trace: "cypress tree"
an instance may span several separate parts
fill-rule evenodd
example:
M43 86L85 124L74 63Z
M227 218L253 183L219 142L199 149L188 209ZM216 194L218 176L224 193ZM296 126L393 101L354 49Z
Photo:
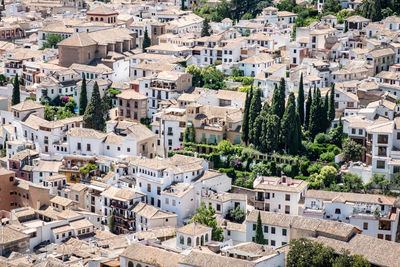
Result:
M330 96L328 110L328 119L330 122L334 120L335 118L335 85L333 84L330 91Z
M105 126L105 122L103 110L101 96L100 98L99 88L97 82L95 82L91 99L86 108L83 118L83 123L84 127L93 129L101 131L103 131L103 130Z
M209 21L207 17L206 17L203 22L201 34L201 37L208 36L210 36L210 30Z
M322 132L324 132L329 128L330 124L330 122L328 118L328 110L329 100L329 96L328 91L325 96L325 98L322 107L322 117L321 119L323 123L321 128Z
M310 118L310 112L311 108L312 100L311 88L309 88L309 90L306 103L306 108L304 124L305 128L308 129Z
M149 37L148 32L146 27L144 34L142 45L142 51L145 52L146 52L146 48L150 47L151 45L151 39Z
M181 0L181 10L185 10L184 0Z
M18 73L17 73L14 79L13 85L12 98L12 105L15 105L20 103L20 85L19 80Z
M260 113L262 108L261 97L262 93L260 89L256 89L254 93L254 95L251 100L251 103L249 109L249 137L250 143L254 143L256 138L258 138L258 136L256 136L255 122Z
M82 81L81 90L79 98L79 115L83 115L85 112L88 100L87 97L87 87L85 75L83 73L82 77L83 77Z
M263 236L262 224L260 212L259 211L258 215L256 227L256 232L254 240L256 242L254 243L263 244L265 243L264 234Z
M286 92L285 80L282 78L281 80L278 89L275 85L274 93L273 95L271 109L272 107L272 113L276 115L280 118L282 118L283 115L285 110L285 90Z
M303 74L301 73L299 85L298 95L297 100L297 111L299 115L300 119L300 124L303 125L304 121L304 91L303 78Z
M249 113L251 100L253 95L253 91L252 86L249 91L251 91L246 93L245 107L244 108L242 126L242 131L241 138L245 143L247 145L249 138Z
M299 147L299 141L298 124L296 110L295 101L295 97L292 91L289 96L285 112L283 116L281 125L282 141L285 145L288 152L293 155L297 154Z
M323 104L321 99L321 95L319 89L316 89L314 95L311 106L310 111L310 117L309 126L310 136L311 136L313 140L315 136L320 132L322 127L321 126L323 123L322 119L323 115L322 112Z
M262 129L262 140L261 140L263 151L268 152L272 152L278 150L279 146L280 132L280 119L277 115L268 113L267 114L263 122Z
M250 140L251 142L257 149L262 150L263 146L264 132L263 134L262 130L264 119L264 117L267 115L265 111L261 111L260 115L256 117L256 118L253 124L252 130L250 131L251 137L250 135Z

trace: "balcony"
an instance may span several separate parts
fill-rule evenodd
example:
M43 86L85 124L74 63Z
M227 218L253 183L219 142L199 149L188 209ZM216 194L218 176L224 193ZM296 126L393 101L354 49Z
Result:
M111 207L113 207L123 209L128 209L128 205L126 204L122 204L115 201L112 201L111 203Z
M304 215L308 215L321 216L321 217L325 215L325 211L322 209L320 209L316 207L312 207L310 208L305 208L303 209L303 213Z

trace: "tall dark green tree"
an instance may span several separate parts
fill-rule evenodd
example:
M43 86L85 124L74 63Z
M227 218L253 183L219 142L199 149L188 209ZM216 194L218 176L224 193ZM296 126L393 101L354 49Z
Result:
M12 99L12 105L15 105L20 103L20 85L19 81L18 72L14 78L13 84Z
M202 37L206 36L210 36L210 32L209 19L206 17L203 22L201 34Z
M329 105L328 108L328 118L330 122L334 120L335 118L335 85L333 84L330 91Z
M79 98L79 115L83 115L85 112L87 105L88 101L87 96L87 87L85 75L83 73L82 78L83 76L82 81L81 90Z
M302 126L304 122L304 90L303 79L303 75L301 72L301 76L300 78L298 94L297 101L297 111L299 115L300 119L300 122Z
M313 140L314 138L317 134L321 132L321 127L323 123L323 113L322 108L323 110L323 104L321 98L320 90L318 89L314 89L314 94L310 110L310 115L309 128L310 136L311 136Z
M338 126L330 129L329 134L332 145L333 144L339 147L340 148L342 147L343 139L343 126L342 121L340 116Z
M288 152L293 155L297 154L300 146L299 141L299 136L298 127L299 123L297 120L296 108L295 103L295 97L292 91L289 96L285 112L282 119L281 128L282 138L281 140L285 147Z
M247 144L249 140L249 118L250 106L253 94L253 90L252 87L251 87L246 94L245 106L244 108L242 126L242 132L241 137L242 141L246 143Z
M249 137L250 143L255 143L257 138L258 140L258 136L256 136L257 129L255 129L255 122L260 113L262 108L261 97L262 93L261 89L255 89L254 95L251 100L251 103L249 109Z
M264 233L263 235L262 225L261 216L259 211L258 215L256 227L256 231L255 235L254 242L260 244L265 244Z
M239 20L246 12L246 1L238 0L232 0L230 3L231 8L232 12L232 15L235 20Z
M260 137L262 146L262 151L267 152L273 152L278 150L279 148L280 130L280 122L281 120L277 115L269 113L266 112L267 115L265 117L263 121L262 129L262 133Z
M147 28L146 27L144 34L142 45L142 51L145 52L146 52L146 48L150 47L151 45L151 40L148 34Z
M271 110L272 108L272 113L276 115L280 118L282 118L285 111L285 95L286 89L285 80L282 78L280 82L279 87L275 87L272 99Z
M185 10L185 7L184 0L181 0L181 10Z
M370 19L373 21L379 21L383 18L382 13L382 7L381 0L363 0L362 5L362 16L366 18Z
M311 106L312 102L312 97L311 88L309 88L306 104L306 109L304 123L305 128L308 129L310 117Z
M93 90L91 99L86 108L83 118L83 124L85 128L89 128L101 131L103 131L105 126L105 121L103 109L102 105L102 101L100 96L99 89L97 82L96 81L93 87Z
M323 114L321 119L323 124L322 125L321 130L323 131L327 131L325 130L329 128L330 122L328 118L328 111L329 99L329 95L330 94L326 93L323 103L322 108L322 114Z

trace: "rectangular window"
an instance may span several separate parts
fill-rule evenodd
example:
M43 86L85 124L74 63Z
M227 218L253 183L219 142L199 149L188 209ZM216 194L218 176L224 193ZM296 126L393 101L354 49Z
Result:
M363 225L363 230L368 230L368 222L364 222Z
M77 144L77 150L81 150L81 143L79 141Z
M264 226L264 233L268 233L268 226Z
M383 144L388 144L388 135L378 135L378 143Z
M147 184L147 192L151 192L151 184Z
M253 231L257 230L256 229L256 224L253 224Z
M91 145L89 144L87 144L87 151L91 151Z
M282 235L285 236L287 235L287 229L282 229Z
M275 240L271 240L271 246L275 246L276 244Z
M379 169L385 169L385 161L377 160L376 164L376 168Z
M276 230L276 228L275 227L271 227L271 233L274 234L275 234ZM272 241L271 240L271 242L272 242Z
M285 194L285 201L290 201L290 194Z

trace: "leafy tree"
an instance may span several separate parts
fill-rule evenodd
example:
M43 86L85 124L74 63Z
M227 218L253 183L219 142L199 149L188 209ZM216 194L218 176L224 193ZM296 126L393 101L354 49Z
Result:
M398 173L394 173L391 179L391 183L392 185L399 186L400 184L400 172L396 172Z
M330 122L334 120L335 118L335 85L333 84L330 91L329 105L328 108L328 118Z
M17 73L14 79L13 83L12 100L12 105L15 105L20 103L20 84L18 76L18 73Z
M6 82L7 80L5 75L4 74L0 74L0 82Z
M283 1L279 1L278 5L277 3L277 9L278 7L279 11L287 11L292 12L295 6L295 2L294 4L293 1L289 0L281 0Z
M95 82L91 99L86 108L83 118L83 123L84 127L93 129L101 131L103 131L105 126L104 111L103 107L102 106L102 102L100 97L99 88L97 82Z
M260 212L258 212L257 222L256 227L256 231L255 235L254 242L258 244L265 244L264 233L263 235L262 224Z
M108 221L107 225L110 231L113 232L115 229L115 212L116 211L112 210L110 216L108 217Z
M145 52L146 52L146 48L150 47L151 45L151 40L148 34L147 27L145 30L143 39L142 44L142 51Z
M72 97L65 105L65 111L68 111L72 113L75 113L76 102L75 102Z
M332 261L334 257L334 251L332 248L323 246L321 243L313 242L310 240L303 238L299 239L295 239L290 242L290 249L287 255L287 267L307 267L311 266L316 267L326 267L332 265Z
M296 116L295 97L292 91L289 96L287 105L282 120L281 129L282 137L282 141L285 145L289 153L293 155L297 154L300 146L299 141L299 134L297 126Z
M280 87L275 87L272 99L271 107L272 109L272 113L276 115L280 118L282 118L285 111L285 98L286 90L285 81L282 77L279 86Z
M207 65L201 70L201 74L204 86L206 88L217 90L224 89L226 86L224 79L224 75L221 71L217 70L215 66L211 65Z
M333 128L330 129L329 134L330 142L340 148L342 147L343 137L343 127L342 122L340 117L339 122L339 123L337 127Z
M344 160L347 161L358 161L362 159L363 148L361 144L359 144L352 140L348 140L350 141L345 142L343 146Z
M372 265L361 255L350 255L349 251L347 250L342 250L342 251L341 255L337 257L333 260L332 267L341 267L345 266L360 267L369 267Z
M381 0L363 0L362 5L362 16L366 18L370 19L373 21L379 21L382 19Z
M206 17L203 22L201 34L202 37L206 36L210 36L210 32L209 19Z
M337 172L336 168L335 168L331 166L325 166L321 169L320 173L322 180L325 186L325 187L329 187L330 185L335 183L336 181Z
M83 73L82 78L83 76L82 81L81 90L79 98L79 115L83 115L85 112L87 105L88 100L87 97L87 87L85 75Z
M398 15L400 15L400 0L392 0L391 8L393 11L394 12Z
M234 149L234 147L230 141L228 140L222 140L217 146L217 151L221 153L227 155L232 153Z
M342 178L342 179L344 186L344 191L347 192L360 192L363 188L363 182L360 176L350 173L345 173Z
M311 89L310 87L308 94L306 104L306 110L304 122L305 128L307 128L308 129L310 117L310 115L312 100Z
M237 206L236 208L230 210L229 213L229 219L236 223L242 223L244 221L246 214L244 210L239 207L241 206Z
M303 73L301 73L299 85L298 95L297 100L297 111L299 115L301 125L305 124L304 123L304 92L303 77Z
M46 36L46 40L42 45L42 49L49 48L57 48L57 44L63 40L63 37L61 35L57 34L49 34Z
M202 81L201 70L198 66L194 65L191 65L186 68L186 72L192 75L192 84L194 87L198 87L202 86Z
M195 213L192 217L190 222L194 222L202 224L212 228L212 240L217 241L222 241L224 237L223 236L223 230L221 227L217 227L217 222L215 216L215 209L214 209L210 206L207 208L204 202L201 202L201 204L199 208L197 208Z
M245 108L244 106L244 108L242 124L242 131L241 138L247 145L249 138L249 118L250 106L253 94L253 91L252 86L248 92L246 92Z
M335 13L339 12L342 8L341 4L339 0L326 0L323 5L323 13Z

